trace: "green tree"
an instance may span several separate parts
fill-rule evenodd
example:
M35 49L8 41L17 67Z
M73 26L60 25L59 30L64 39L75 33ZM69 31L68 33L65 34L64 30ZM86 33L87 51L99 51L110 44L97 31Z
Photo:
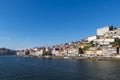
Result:
M90 43L90 47L95 47L94 41L91 41Z
M89 46L84 46L83 50L88 50L89 48Z
M110 43L114 46L116 46L120 45L120 39L119 38L115 38L115 41Z

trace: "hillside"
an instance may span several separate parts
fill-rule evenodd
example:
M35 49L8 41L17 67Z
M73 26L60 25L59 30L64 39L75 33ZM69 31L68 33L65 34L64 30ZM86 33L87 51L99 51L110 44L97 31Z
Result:
M16 53L16 51L5 48L0 48L0 55L15 55Z

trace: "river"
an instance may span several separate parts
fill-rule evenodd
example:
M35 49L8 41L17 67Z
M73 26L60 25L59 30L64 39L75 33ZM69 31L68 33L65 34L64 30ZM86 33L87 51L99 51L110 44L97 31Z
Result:
M62 59L40 58L28 58L24 57L10 56L0 56L0 80L120 80L120 61L98 61L80 60Z

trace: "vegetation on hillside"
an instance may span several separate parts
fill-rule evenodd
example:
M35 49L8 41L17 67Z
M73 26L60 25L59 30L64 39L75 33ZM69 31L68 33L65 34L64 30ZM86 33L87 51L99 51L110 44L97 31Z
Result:
M6 48L0 48L0 55L15 55L16 53L16 51L15 50L11 50Z
M119 38L115 38L115 40L116 41L109 43L115 47L120 46L120 39Z

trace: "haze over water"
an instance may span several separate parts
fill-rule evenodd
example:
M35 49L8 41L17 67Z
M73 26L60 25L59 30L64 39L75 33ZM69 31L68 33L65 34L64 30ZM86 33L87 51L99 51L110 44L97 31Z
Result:
M89 61L85 60L79 61L79 60L61 59L53 59L47 58L49 59L39 58L28 58L12 56L0 56L0 80L120 80L120 61Z

